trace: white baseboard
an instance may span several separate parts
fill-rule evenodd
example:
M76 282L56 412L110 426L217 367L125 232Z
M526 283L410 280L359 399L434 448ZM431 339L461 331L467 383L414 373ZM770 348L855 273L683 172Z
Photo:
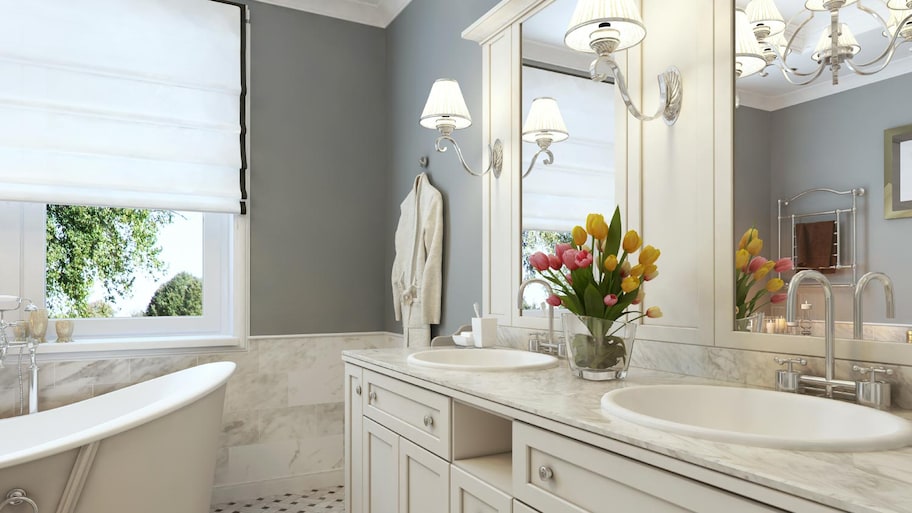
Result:
M343 485L343 469L334 470L254 482L226 485L218 485L213 487L211 504L219 504L228 502L289 493L301 493L312 489Z

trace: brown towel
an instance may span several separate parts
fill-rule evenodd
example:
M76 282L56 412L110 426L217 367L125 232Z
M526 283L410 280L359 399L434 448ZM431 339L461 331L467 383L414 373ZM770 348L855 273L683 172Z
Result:
M796 265L800 268L815 269L825 274L831 274L837 271L832 268L836 266L835 245L836 241L835 226L835 221L821 221L809 223L800 223L795 226L796 234L797 258Z

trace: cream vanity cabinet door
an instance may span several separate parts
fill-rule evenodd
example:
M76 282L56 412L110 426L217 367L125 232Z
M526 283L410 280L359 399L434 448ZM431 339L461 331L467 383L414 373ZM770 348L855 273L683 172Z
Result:
M398 509L399 451L400 437L391 431L368 419L363 419L361 490L363 507L361 511L365 513L397 513Z
M607 511L638 511L654 513L692 512L709 513L753 513L782 511L625 457L540 429L514 421L513 438L513 492L516 498L537 509L551 513L597 513Z
M404 438L400 438L399 447L399 513L419 513L444 512L448 511L450 484L450 466L448 462L441 459Z
M345 467L344 476L346 511L350 513L361 513L362 509L361 482L362 442L362 401L363 393L361 368L350 364L346 364L344 379L345 408L344 415L344 447Z
M511 497L485 483L455 466L450 467L450 513L509 513L513 510Z
M512 513L539 513L539 512L529 507L518 500L514 499L512 504L513 508Z

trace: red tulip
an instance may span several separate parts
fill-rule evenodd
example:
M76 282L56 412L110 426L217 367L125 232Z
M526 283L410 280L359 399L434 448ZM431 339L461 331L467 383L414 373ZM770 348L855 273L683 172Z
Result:
M555 255L548 255L550 269L551 268L555 270L559 270L562 266L563 265L560 259L560 258Z
M577 258L579 251L571 248L572 249L566 249L562 254L561 259L567 268L572 271L578 269Z
M538 271L544 271L550 267L550 262L548 256L542 252L536 252L529 257L529 263Z
M791 258L782 258L776 261L774 268L774 270L778 273L790 271L794 268Z
M756 256L751 259L747 269L750 274L755 272L766 264L768 260L761 256Z
M548 304L554 307L559 307L562 303L561 299L557 296L552 294L548 296L546 300L547 304Z
M787 293L783 292L779 293L777 293L772 295L770 299L770 302L776 304L784 302L787 300Z
M559 259L563 260L563 253L567 250L572 248L572 245L568 243L560 243L555 246L555 251L556 255Z

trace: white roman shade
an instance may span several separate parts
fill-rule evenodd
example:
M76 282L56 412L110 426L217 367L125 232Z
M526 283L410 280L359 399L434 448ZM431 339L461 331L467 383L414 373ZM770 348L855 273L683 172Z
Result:
M246 167L245 137L244 6L211 0L30 0L6 5L0 26L0 200L217 212L242 212Z

